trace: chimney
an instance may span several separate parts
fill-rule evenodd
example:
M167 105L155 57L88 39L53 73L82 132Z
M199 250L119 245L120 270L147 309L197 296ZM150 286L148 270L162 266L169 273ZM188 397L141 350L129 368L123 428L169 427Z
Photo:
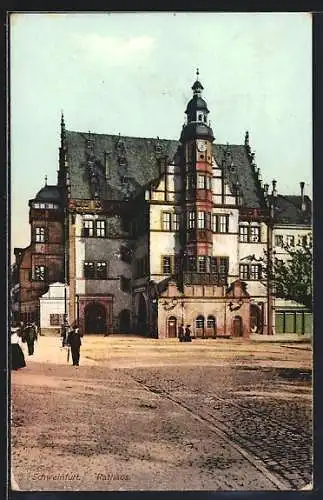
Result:
M276 188L277 182L276 180L272 180L272 196L275 197L277 196L277 192Z
M304 197L304 188L305 184L304 182L300 182L301 194L301 208L302 212L305 212L306 210L306 205Z

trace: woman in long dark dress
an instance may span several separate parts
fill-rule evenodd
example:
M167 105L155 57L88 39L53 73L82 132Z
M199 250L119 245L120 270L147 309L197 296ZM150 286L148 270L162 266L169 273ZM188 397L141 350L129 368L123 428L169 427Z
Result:
M18 329L12 329L11 332L11 368L14 370L25 367L26 365L24 355L22 350L19 344L19 337L17 333Z

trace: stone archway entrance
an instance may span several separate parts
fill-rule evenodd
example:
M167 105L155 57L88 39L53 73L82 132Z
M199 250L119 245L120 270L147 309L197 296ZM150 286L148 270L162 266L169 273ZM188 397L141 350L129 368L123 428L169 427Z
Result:
M169 338L173 338L177 337L177 321L176 317L172 316L168 318L167 331L168 329L168 336Z
M96 334L101 333L105 333L107 329L106 318L106 309L104 305L100 303L96 302L91 302L85 306L84 313L84 319L85 333L92 333Z
M243 322L241 316L238 316L238 315L234 317L232 321L232 333L233 337L242 337L243 335Z

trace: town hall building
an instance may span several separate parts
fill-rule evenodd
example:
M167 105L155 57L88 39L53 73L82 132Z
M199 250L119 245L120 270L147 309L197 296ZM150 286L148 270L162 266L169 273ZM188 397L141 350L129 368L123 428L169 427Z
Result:
M193 94L185 110L186 118L178 140L172 140L77 132L68 130L62 115L58 178L56 186L44 186L30 203L31 245L25 249L16 249L17 282L20 294L17 316L21 319L27 314L42 325L40 305L53 284L61 284L61 307L52 322L61 322L65 314L70 324L76 319L84 333L137 333L160 338L177 337L180 324L191 326L192 334L197 337L248 337L254 333L270 335L275 333L275 300L264 267L264 255L272 256L281 233L294 239L308 237L311 232L311 201L302 191L300 196L286 197L277 194L275 180L270 191L268 185L263 183L246 132L242 145L218 144L209 121L209 109L202 95L203 88L198 76L192 87ZM299 303L287 305L296 317L293 328L303 334L310 329L309 313ZM280 314L284 313L284 304L280 303Z

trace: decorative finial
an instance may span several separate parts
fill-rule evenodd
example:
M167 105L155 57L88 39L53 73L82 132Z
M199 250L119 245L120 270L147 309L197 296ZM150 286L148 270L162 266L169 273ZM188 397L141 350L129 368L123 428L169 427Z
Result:
M45 176L45 186L47 186L47 173Z
M245 146L249 146L249 131L246 131L245 134Z
M198 67L196 71L197 81L199 78L199 68Z
M61 130L60 132L62 144L63 147L66 137L65 123L64 118L63 110L61 110L61 119L60 126Z

